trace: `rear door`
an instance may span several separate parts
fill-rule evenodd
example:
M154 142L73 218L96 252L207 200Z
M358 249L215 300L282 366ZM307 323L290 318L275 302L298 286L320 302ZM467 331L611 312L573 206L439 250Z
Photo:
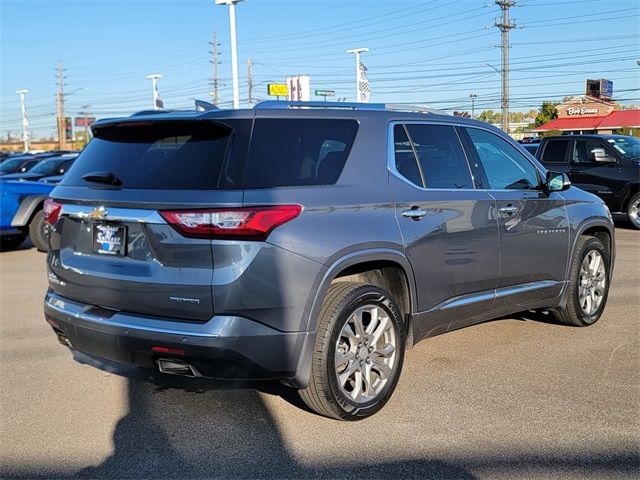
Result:
M213 263L211 240L184 237L164 220L158 210L211 208L221 206L242 206L243 193L233 185L241 176L251 125L251 120L207 121L164 121L126 121L96 128L94 138L78 158L52 196L63 207L60 219L56 222L50 239L49 272L50 287L60 295L102 308L142 314L206 321L213 315L212 285ZM197 222L196 212L192 221Z
M496 199L499 228L500 258L500 279L493 310L515 310L518 305L554 297L560 293L565 277L568 259L569 243L568 220L562 196L556 192L548 194L541 188L542 182L541 174L529 159L502 137L485 129L470 127L464 129L468 137L471 155L479 162L483 170L483 182L489 194Z
M572 141L568 136L567 138L551 139L545 143L542 151L537 153L536 157L550 170L565 173L569 176L571 167L569 163Z
M494 200L488 193L474 188L474 181L455 127L448 125L413 123L396 123L392 128L393 149L390 153L390 190L396 201L396 216L404 241L406 253L413 266L417 290L417 301L420 314L417 318L416 325L422 337L443 331L491 309L493 294L499 280L498 235Z

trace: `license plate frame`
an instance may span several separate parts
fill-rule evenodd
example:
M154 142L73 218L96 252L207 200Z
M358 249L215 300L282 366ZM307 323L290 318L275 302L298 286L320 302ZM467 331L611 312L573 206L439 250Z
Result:
M101 255L118 256L125 256L127 244L127 227L122 225L116 225L108 223L95 223L92 227L93 253Z

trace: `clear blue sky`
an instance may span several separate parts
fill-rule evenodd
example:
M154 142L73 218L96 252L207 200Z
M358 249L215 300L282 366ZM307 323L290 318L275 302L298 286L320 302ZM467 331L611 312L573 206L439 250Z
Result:
M208 99L212 69L209 43L214 30L218 33L223 102L231 102L231 80L228 9L209 0L65 0L0 0L0 135L18 134L21 128L17 89L28 88L27 107L35 135L52 135L55 129L55 69L57 60L64 60L67 92L86 88L67 97L67 115L76 115L87 103L97 117L122 115L151 107L151 85L146 74L162 73L159 86L166 108L192 108L194 98ZM282 81L287 74L311 74L313 88L335 89L338 97L354 98L354 59L345 50L356 47L369 47L371 52L363 55L372 89L371 102L418 102L450 110L470 110L469 93L477 93L476 112L489 108L499 111L500 75L485 63L500 69L500 32L491 26L500 13L492 0L249 0L237 6L241 103L247 104L247 58L254 60L254 96L266 99L266 83ZM626 103L640 103L640 2L636 0L520 0L523 6L511 9L514 20L525 28L511 30L511 110L527 110L538 107L542 100L583 93L585 78L608 78L614 81L614 95Z

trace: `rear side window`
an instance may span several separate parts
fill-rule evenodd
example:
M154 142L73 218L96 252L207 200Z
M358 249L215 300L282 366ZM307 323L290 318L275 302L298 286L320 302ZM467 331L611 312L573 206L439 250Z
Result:
M567 161L566 153L569 144L569 140L550 140L545 147L542 158L543 162L556 163L562 163Z
M474 188L468 165L459 139L453 127L444 125L408 124L406 127L420 165L427 188L453 189Z
M354 120L330 119L256 119L249 154L245 169L243 187L248 188L267 188L287 186L330 185L337 181L349 154L358 128L358 122Z
M94 138L83 151L62 181L62 185L83 186L93 185L81 179L85 174L93 172L109 172L122 181L122 189L216 189L221 182L222 171L234 131L233 126L211 121L176 121L136 122L132 121L99 128L94 132Z
M423 183L417 160L411 143L408 138L404 125L399 124L394 126L394 145L395 163L397 172L414 184L423 188Z

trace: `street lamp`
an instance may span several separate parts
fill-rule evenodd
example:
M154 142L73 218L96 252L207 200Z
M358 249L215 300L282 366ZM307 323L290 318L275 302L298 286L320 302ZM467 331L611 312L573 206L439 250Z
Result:
M145 77L152 80L153 100L153 106L154 110L163 110L163 105L161 98L160 100L159 92L157 86L157 80L163 77L161 74L150 74Z
M472 92L469 96L471 100L471 118L474 119L475 117L475 100L478 96L477 94L473 93Z
M239 109L239 95L238 76L237 53L236 28L235 5L244 0L215 0L215 5L228 5L229 7L230 30L231 50L232 75L233 87L233 105L234 109Z
M356 79L356 102L361 102L361 81L360 58L360 54L364 52L364 53L369 52L369 48L356 48L354 49L347 50L347 53L351 54L351 53L355 54Z
M20 97L22 117L23 131L23 138L24 152L28 152L30 143L29 138L28 128L29 128L28 120L25 103L25 95L29 90L23 89L16 92Z

